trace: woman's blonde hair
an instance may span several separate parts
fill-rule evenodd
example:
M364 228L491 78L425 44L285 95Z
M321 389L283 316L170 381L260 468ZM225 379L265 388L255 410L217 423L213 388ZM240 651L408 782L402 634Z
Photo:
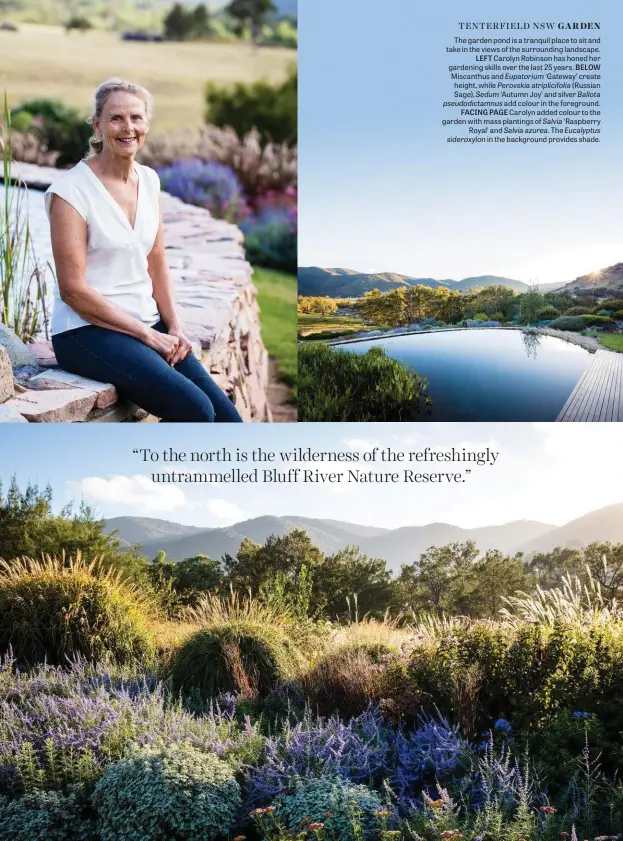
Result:
M94 96L93 113L86 121L92 125L94 119L99 119L101 115L106 102L112 93L125 92L133 94L144 102L146 109L147 119L150 120L153 112L153 98L147 89L142 86L119 78L113 77L108 79L97 87ZM86 157L90 158L100 153L103 147L103 141L101 137L94 133L89 140L89 150Z

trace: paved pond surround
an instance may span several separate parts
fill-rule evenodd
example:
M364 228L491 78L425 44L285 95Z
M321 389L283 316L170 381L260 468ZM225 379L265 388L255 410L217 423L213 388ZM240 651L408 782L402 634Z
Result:
M166 193L162 193L163 220L168 261L174 283L178 309L185 332L193 343L193 351L216 382L230 396L244 421L267 422L272 420L266 396L268 384L268 355L261 338L256 289L252 282L252 268L245 258L242 233L235 225L213 218L207 210L188 205ZM8 365L5 356L0 356L0 422L113 421L144 419L145 414L127 402L120 401L114 386L78 377L58 369L50 341L43 340L27 346L34 357L27 366ZM13 178L19 176L30 189L46 189L61 173L56 169L21 163L13 163Z

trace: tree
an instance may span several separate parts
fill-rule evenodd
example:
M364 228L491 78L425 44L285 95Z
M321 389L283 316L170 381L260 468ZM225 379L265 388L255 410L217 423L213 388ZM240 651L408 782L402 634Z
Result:
M373 558L361 553L358 547L348 546L332 555L326 556L323 564L317 568L314 574L312 604L315 610L321 610L331 619L347 617L349 613L348 599L352 602L356 594L359 617L369 614L376 617L382 617L386 611L395 601L395 585L383 559Z
M276 11L276 8L273 0L232 0L226 8L228 15L234 20L236 33L241 36L246 28L250 28L252 40L254 44L258 43L262 28L268 15Z
M136 548L124 549L115 533L109 534L104 533L105 521L96 518L91 508L83 502L77 507L71 502L56 515L52 511L53 494L49 484L43 491L36 485L30 484L21 492L14 476L4 496L0 482L0 557L8 561L24 556L39 558L43 555L60 556L64 551L68 558L76 556L79 552L89 561L100 557L104 565L119 569L136 580L143 580L147 563Z
M522 324L526 324L534 322L538 320L538 314L545 304L545 298L538 290L538 286L520 295L520 303L519 316Z
M250 590L256 594L264 582L278 573L283 573L287 578L295 579L304 564L312 570L323 563L324 557L321 551L312 542L308 534L302 529L296 529L283 536L270 535L264 545L260 545L247 538L243 540L236 557L225 555L221 561L225 574L223 585L239 590Z
M165 37L170 40L183 41L188 37L193 27L193 14L186 11L182 4L176 3L165 17L163 22Z
M469 593L463 612L472 617L479 618L495 618L504 605L504 599L515 594L519 591L529 592L533 589L535 582L534 576L525 568L521 552L511 557L497 550L488 550L483 558L476 561L470 572Z
M192 23L192 32L195 37L201 37L210 34L211 30L211 23L210 14L205 4L200 4L191 11Z
M479 553L474 541L467 541L463 543L456 542L442 547L430 547L420 556L419 563L402 567L400 578L400 595L406 607L410 607L414 613L430 612L438 616L455 613L457 603L464 602L469 581L468 574Z

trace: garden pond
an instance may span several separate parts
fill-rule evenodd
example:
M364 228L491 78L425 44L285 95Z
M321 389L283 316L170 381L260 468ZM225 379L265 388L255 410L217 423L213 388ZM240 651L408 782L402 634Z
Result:
M519 330L473 328L404 335L340 344L338 348L363 355L372 347L382 347L387 355L407 365L428 380L428 393L433 403L419 419L426 421L554 421L592 359L592 355L585 349L554 337L524 333Z

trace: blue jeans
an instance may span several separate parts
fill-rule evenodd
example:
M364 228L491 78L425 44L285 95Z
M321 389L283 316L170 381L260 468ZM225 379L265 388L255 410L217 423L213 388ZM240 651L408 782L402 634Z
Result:
M151 414L166 422L242 422L241 417L231 401L212 379L192 353L173 367L158 353L137 339L122 333L96 326L84 326L52 336L52 342L58 365L68 372L99 381L112 383L121 395ZM160 321L152 328L162 333L168 332L165 325Z

